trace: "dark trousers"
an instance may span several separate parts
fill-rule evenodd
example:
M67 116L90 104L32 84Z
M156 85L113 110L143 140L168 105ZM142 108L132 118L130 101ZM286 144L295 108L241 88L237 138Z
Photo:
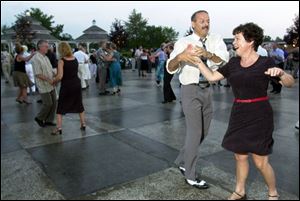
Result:
M50 91L52 92L44 93L39 94L41 95L42 103L42 107L40 111L36 116L39 120L47 122L53 122L55 117L55 113L57 105L56 93L55 90Z
M171 81L173 77L173 74L169 74L166 69L166 66L164 69L164 77L163 81L164 81L163 87L164 101L170 102L177 99L176 98L176 97L172 89L171 85Z
M273 86L273 90L272 91L280 93L282 88L282 86L279 82L280 79L278 78L275 78L271 79L271 85ZM283 62L278 64L277 64L279 68L283 69L284 68L284 64Z

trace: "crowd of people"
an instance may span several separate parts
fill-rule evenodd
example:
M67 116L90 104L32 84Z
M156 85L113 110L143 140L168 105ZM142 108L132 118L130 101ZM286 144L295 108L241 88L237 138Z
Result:
M84 107L82 103L82 90L89 88L89 79L94 78L99 84L99 95L120 95L121 91L122 79L120 60L120 54L117 50L117 46L113 43L104 41L100 42L100 47L97 51L93 50L89 57L84 46L80 45L73 51L70 45L65 42L61 42L58 47L58 51L60 58L58 58L53 46L49 45L48 41L44 40L40 40L37 44L37 51L35 48L31 49L29 54L27 46L17 43L15 46L15 55L10 54L7 50L1 52L1 64L5 82L8 84L12 75L14 85L20 89L16 98L16 103L29 105L33 103L28 100L28 94L39 94L40 98L37 102L42 103L40 111L34 119L40 127L51 126L57 126L51 135L62 134L62 115L69 113L79 113L81 126L80 129L85 131L85 126ZM57 113L56 122L53 121ZM107 88L113 89L109 92Z
M299 59L299 47L284 51L275 44L262 46L263 30L254 23L248 23L238 26L233 30L234 40L233 44L226 45L220 35L209 33L210 19L207 11L201 10L194 13L191 18L191 24L194 32L190 35L180 39L175 43L162 43L158 49L146 49L141 46L132 51L131 65L133 71L138 68L138 76L145 77L156 68L155 80L157 87L163 86L163 104L172 102L177 99L171 86L171 82L174 74L178 72L181 90L180 100L186 121L186 140L175 162L184 177L187 184L202 189L210 188L206 181L197 178L196 165L199 153L198 149L208 133L213 111L212 106L212 93L211 86L217 83L222 86L220 80L226 79L225 87L232 87L235 98L232 108L228 129L223 139L222 146L235 154L237 172L235 189L228 199L235 200L246 199L246 181L249 170L248 158L250 153L255 164L262 174L268 187L268 199L278 199L279 195L276 188L275 174L268 160L268 156L272 153L272 148L274 141L272 135L274 130L272 109L268 99L268 82L274 87L271 93L277 94L281 92L282 86L291 87L298 77ZM58 47L59 59L53 48L46 40L40 40L37 44L37 51L30 50L24 45L16 44L14 57L6 51L1 52L2 69L6 83L10 83L11 64L13 64L13 77L14 85L19 88L16 100L19 104L31 104L26 94L38 92L41 98L42 106L39 112L34 119L40 127L51 126L57 127L50 134L55 135L62 134L62 116L68 113L78 113L80 118L80 129L84 132L86 128L85 111L82 99L82 91L87 89L91 83L93 77L98 85L99 95L121 96L122 74L120 61L121 55L115 43L104 41L99 42L99 50L92 50L90 56L84 46L80 44L74 52L68 42L61 42ZM283 70L291 70L291 76Z

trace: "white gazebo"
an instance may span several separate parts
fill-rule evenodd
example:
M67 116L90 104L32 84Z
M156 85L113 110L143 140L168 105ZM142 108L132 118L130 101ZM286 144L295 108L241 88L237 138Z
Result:
M96 27L96 22L94 19L92 22L92 26L83 31L84 34L80 36L76 39L74 40L78 43L77 44L81 43L85 43L87 48L87 51L90 52L89 49L90 44L93 43L98 43L101 41L108 41L109 37L107 32L101 28L97 26Z
M39 40L44 39L42 40L47 40L50 44L54 44L57 48L59 41L59 40L50 34L50 30L49 30L42 26L40 22L29 16L27 16L27 20L30 21L30 25L31 33L33 33L33 37L31 40L32 43L36 45ZM15 24L2 35L1 36L1 44L7 44L9 51L9 52L13 52L14 44L15 44L17 40L16 33L14 29Z

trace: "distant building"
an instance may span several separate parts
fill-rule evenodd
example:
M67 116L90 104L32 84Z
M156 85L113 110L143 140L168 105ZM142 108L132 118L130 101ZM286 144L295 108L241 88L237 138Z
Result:
M87 51L90 52L89 49L90 44L94 43L98 44L99 42L105 40L103 41L108 41L109 37L107 32L101 28L97 26L96 27L96 22L94 19L92 22L92 26L83 31L84 34L80 36L76 39L75 40L76 43L85 43L87 48Z
M233 43L234 39L232 38L224 38L223 40L226 45L231 44Z
M49 30L42 26L40 22L29 16L26 18L31 22L30 27L32 34L33 32L33 37L31 40L32 43L36 45L38 41L42 39L45 40L46 40L53 44L57 47L58 43L59 43L59 39L56 38L50 34L50 30ZM13 52L13 49L17 40L16 33L14 29L15 24L14 26L13 26L4 33L6 34L1 35L1 45L7 44L9 52Z

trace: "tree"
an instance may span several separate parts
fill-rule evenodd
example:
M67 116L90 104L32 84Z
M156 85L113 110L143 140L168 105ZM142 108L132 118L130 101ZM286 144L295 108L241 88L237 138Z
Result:
M147 24L148 23L146 19L143 19L142 14L137 12L134 8L129 17L127 22L125 22L125 29L128 34L128 45L130 48L134 48L140 45L142 45L142 40L144 31L146 30Z
M29 13L31 17L35 19L40 22L43 27L47 28L50 32L50 34L58 39L63 40L67 37L68 38L73 37L69 34L65 35L64 33L63 35L63 29L64 25L60 24L54 26L55 21L53 20L54 16L52 15L48 15L44 13L38 8L30 8L30 10L27 10L20 14L16 16L17 18L18 19L22 17L25 17L27 13Z
M128 47L131 48L137 47L141 45L144 47L148 48L153 47L158 47L164 42L172 41L176 40L179 34L179 33L174 30L173 28L169 27L156 26L152 25L147 26L147 20L143 18L141 13L137 13L135 9L134 9L130 15L129 18L128 22L125 22L126 31L128 34Z
M16 32L16 36L15 37L16 41L20 43L29 46L27 45L31 45L31 42L34 37L35 33L32 31L31 27L31 23L32 23L28 16L20 16L16 21L14 26L13 27L14 31Z
M116 44L118 48L123 48L125 47L127 43L128 35L123 25L122 25L120 20L116 19L115 20L112 24L109 36L110 40L111 41Z
M287 33L284 37L284 41L288 44L292 45L299 46L299 13L294 19L294 21L293 19L294 24L288 28L287 29Z
M1 28L1 34L5 34L8 29L9 29L11 28L6 25L2 25Z
M272 38L270 36L266 35L265 35L263 39L263 42L271 42L272 40Z
M177 40L179 34L180 33L176 32L176 30L171 27L163 27L162 32L162 33L165 38L165 42L168 42Z
M281 38L277 36L275 40L275 42L282 42L284 40L282 39Z
M74 40L72 36L71 35L67 33L62 33L64 34L61 34L60 40L65 41L69 41Z
M148 25L142 34L143 36L143 42L140 44L144 46L142 47L148 48L155 47L159 47L161 43L165 41L164 37L162 37L162 27L149 26Z

